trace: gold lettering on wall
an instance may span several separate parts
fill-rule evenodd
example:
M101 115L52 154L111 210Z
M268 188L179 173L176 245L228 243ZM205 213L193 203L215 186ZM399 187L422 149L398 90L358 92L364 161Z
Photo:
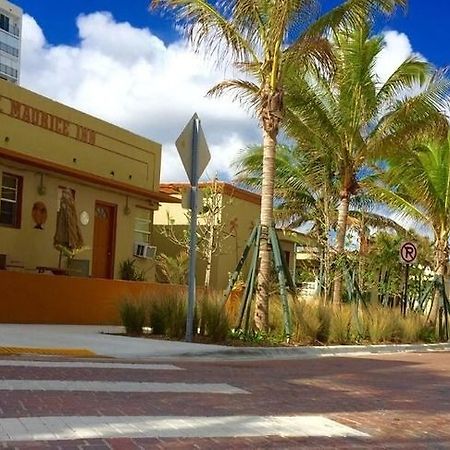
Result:
M92 145L95 145L95 132L85 127L78 125L76 125L77 130L76 134L76 138L81 141Z
M0 97L0 99L7 99L10 103L10 108L9 112L0 108L0 112L4 112L13 118L23 121L63 136L70 137L90 145L95 145L96 137L95 131L83 126L71 122L62 118L9 98L5 97Z

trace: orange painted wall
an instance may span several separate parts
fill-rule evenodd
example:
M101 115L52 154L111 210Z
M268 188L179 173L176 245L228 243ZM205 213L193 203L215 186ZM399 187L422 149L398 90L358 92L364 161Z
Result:
M174 290L184 290L184 287L163 284L114 280L109 280L37 274L0 270L0 323L21 323L99 325L111 325L120 324L119 311L119 305L127 296L136 299L147 293L159 293L163 296Z

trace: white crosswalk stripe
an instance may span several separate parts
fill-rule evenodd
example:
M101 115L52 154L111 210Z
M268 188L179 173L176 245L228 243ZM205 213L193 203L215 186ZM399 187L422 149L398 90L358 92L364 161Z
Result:
M192 438L276 436L293 437L368 437L368 435L321 416L230 416L208 417L174 416L105 416L101 417L91 416L68 416L64 417L49 417L0 419L0 439L7 441L35 441L65 439L86 439L128 437L133 438L179 438L188 437Z
M69 380L65 381L53 380L0 380L0 390L63 391L127 392L180 393L197 393L220 394L248 394L249 392L239 388L223 383L189 383L175 382L171 383L153 382L87 381L75 381Z

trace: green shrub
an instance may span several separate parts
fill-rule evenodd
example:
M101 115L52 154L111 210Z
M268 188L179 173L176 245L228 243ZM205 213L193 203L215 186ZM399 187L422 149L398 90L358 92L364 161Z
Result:
M148 307L149 326L152 328L153 334L162 335L173 338L180 338L184 336L186 324L186 297L179 292L172 292L163 297L150 294L145 297L145 301Z
M283 311L280 298L278 297L271 297L269 300L269 330L275 334L282 335L284 331L284 320Z
M394 311L381 307L370 307L365 316L366 318L366 324L367 336L370 342L374 344L381 343L393 340L396 323L396 319Z
M414 313L410 313L400 322L401 338L402 342L406 343L423 342L431 342L436 341L436 336L434 327L427 324L426 317L419 314Z
M434 326L426 322L422 324L422 327L420 332L419 339L422 342L428 343L437 342L438 340L436 334L436 330Z
M165 335L166 331L167 324L169 320L167 316L168 314L168 309L160 299L153 299L148 302L148 309L149 325L152 329L152 333L156 335Z
M351 327L351 336L353 343L360 343L368 341L367 318L368 313L366 308L360 308L358 304L353 304L349 306L352 312Z
M184 285L188 284L189 255L186 251L182 251L176 256L169 256L162 253L156 257L156 272L155 274L157 282L164 283Z
M143 328L145 324L146 317L146 313L145 308L143 304L134 302L128 299L122 302L120 306L120 311L121 322L125 329L127 334L135 336L140 336L143 332Z
M229 337L234 340L239 340L248 344L261 345L275 345L279 344L284 340L279 337L273 334L267 333L263 331L253 330L246 331L239 329L234 330L230 330L228 334Z
M185 336L186 330L187 311L186 304L187 303L186 298L179 295L174 295L165 299L165 303L169 310L168 319L169 321L166 328L166 336L173 338L177 338L179 339ZM195 334L196 326L194 322L194 332Z
M136 260L128 258L120 263L119 272L120 279L124 280L135 281L145 281L146 279L144 270L139 270L136 266Z
M318 331L317 337L317 341L325 344L329 342L331 329L331 322L333 310L330 306L320 304L316 306L317 308L317 312L320 323L320 327Z
M436 342L436 336L435 329L427 324L425 316L417 313L410 313L404 318L398 308L389 308L376 304L364 307L353 304L346 304L337 306L320 304L312 301L294 301L291 306L292 324L292 340L297 343L309 345L317 343L326 344L349 344L370 343L375 344L387 342L397 343ZM278 311L276 316L272 319L272 325L282 320L277 316L282 313Z
M319 336L322 337L321 334L322 323L318 313L319 311L317 305L313 303L308 303L304 301L294 301L291 308L292 314L292 319L293 331L292 336L294 341L304 344L314 344L320 341Z
M425 316L417 313L410 313L404 318L399 309L384 307L380 305L370 305L366 308L353 304L333 306L304 301L291 301L292 342L305 345L318 344L343 344L367 342L373 343L394 342L399 343L436 342L435 329L427 324ZM128 335L140 335L148 317L148 323L154 334L180 339L185 336L187 298L184 290L174 290L164 295L148 293L137 301L125 300L120 307L120 317ZM281 302L276 298L272 300L270 307L270 329L268 333L250 330L246 332L237 329L235 333L230 333L230 319L226 309L222 304L222 295L210 292L203 296L199 296L194 318L194 333L209 337L214 342L222 342L230 337L253 343L272 345L282 342L284 334L284 322ZM254 309L254 302L250 308Z
M210 337L214 342L220 342L225 340L231 328L230 324L230 320L222 303L222 297L217 294L208 293L202 297L199 303L200 321L200 327L202 334Z
M348 344L351 340L352 318L352 312L350 307L346 306L339 306L334 308L333 308L331 317L328 342L334 344Z

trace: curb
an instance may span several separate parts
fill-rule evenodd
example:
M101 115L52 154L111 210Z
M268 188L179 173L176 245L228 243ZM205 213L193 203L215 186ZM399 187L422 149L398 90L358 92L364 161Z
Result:
M183 348L182 344L174 351L161 348L150 348L146 351L135 353L132 348L125 352L110 352L104 348L100 349L93 345L86 348L27 347L0 345L0 356L21 356L28 355L82 358L146 359L179 359L244 360L265 360L314 359L324 357L354 357L367 355L388 354L415 352L420 353L450 351L450 343L424 344L401 344L353 345L286 347L232 347L191 349Z
M266 359L311 359L323 357L355 356L398 353L450 351L450 343L439 343L437 344L400 344L360 346L355 345L343 346L331 346L321 347L317 346L309 347L237 347L211 352L198 352L196 353L188 352L177 355L177 357L187 358L190 357L213 358L238 359L243 358Z

